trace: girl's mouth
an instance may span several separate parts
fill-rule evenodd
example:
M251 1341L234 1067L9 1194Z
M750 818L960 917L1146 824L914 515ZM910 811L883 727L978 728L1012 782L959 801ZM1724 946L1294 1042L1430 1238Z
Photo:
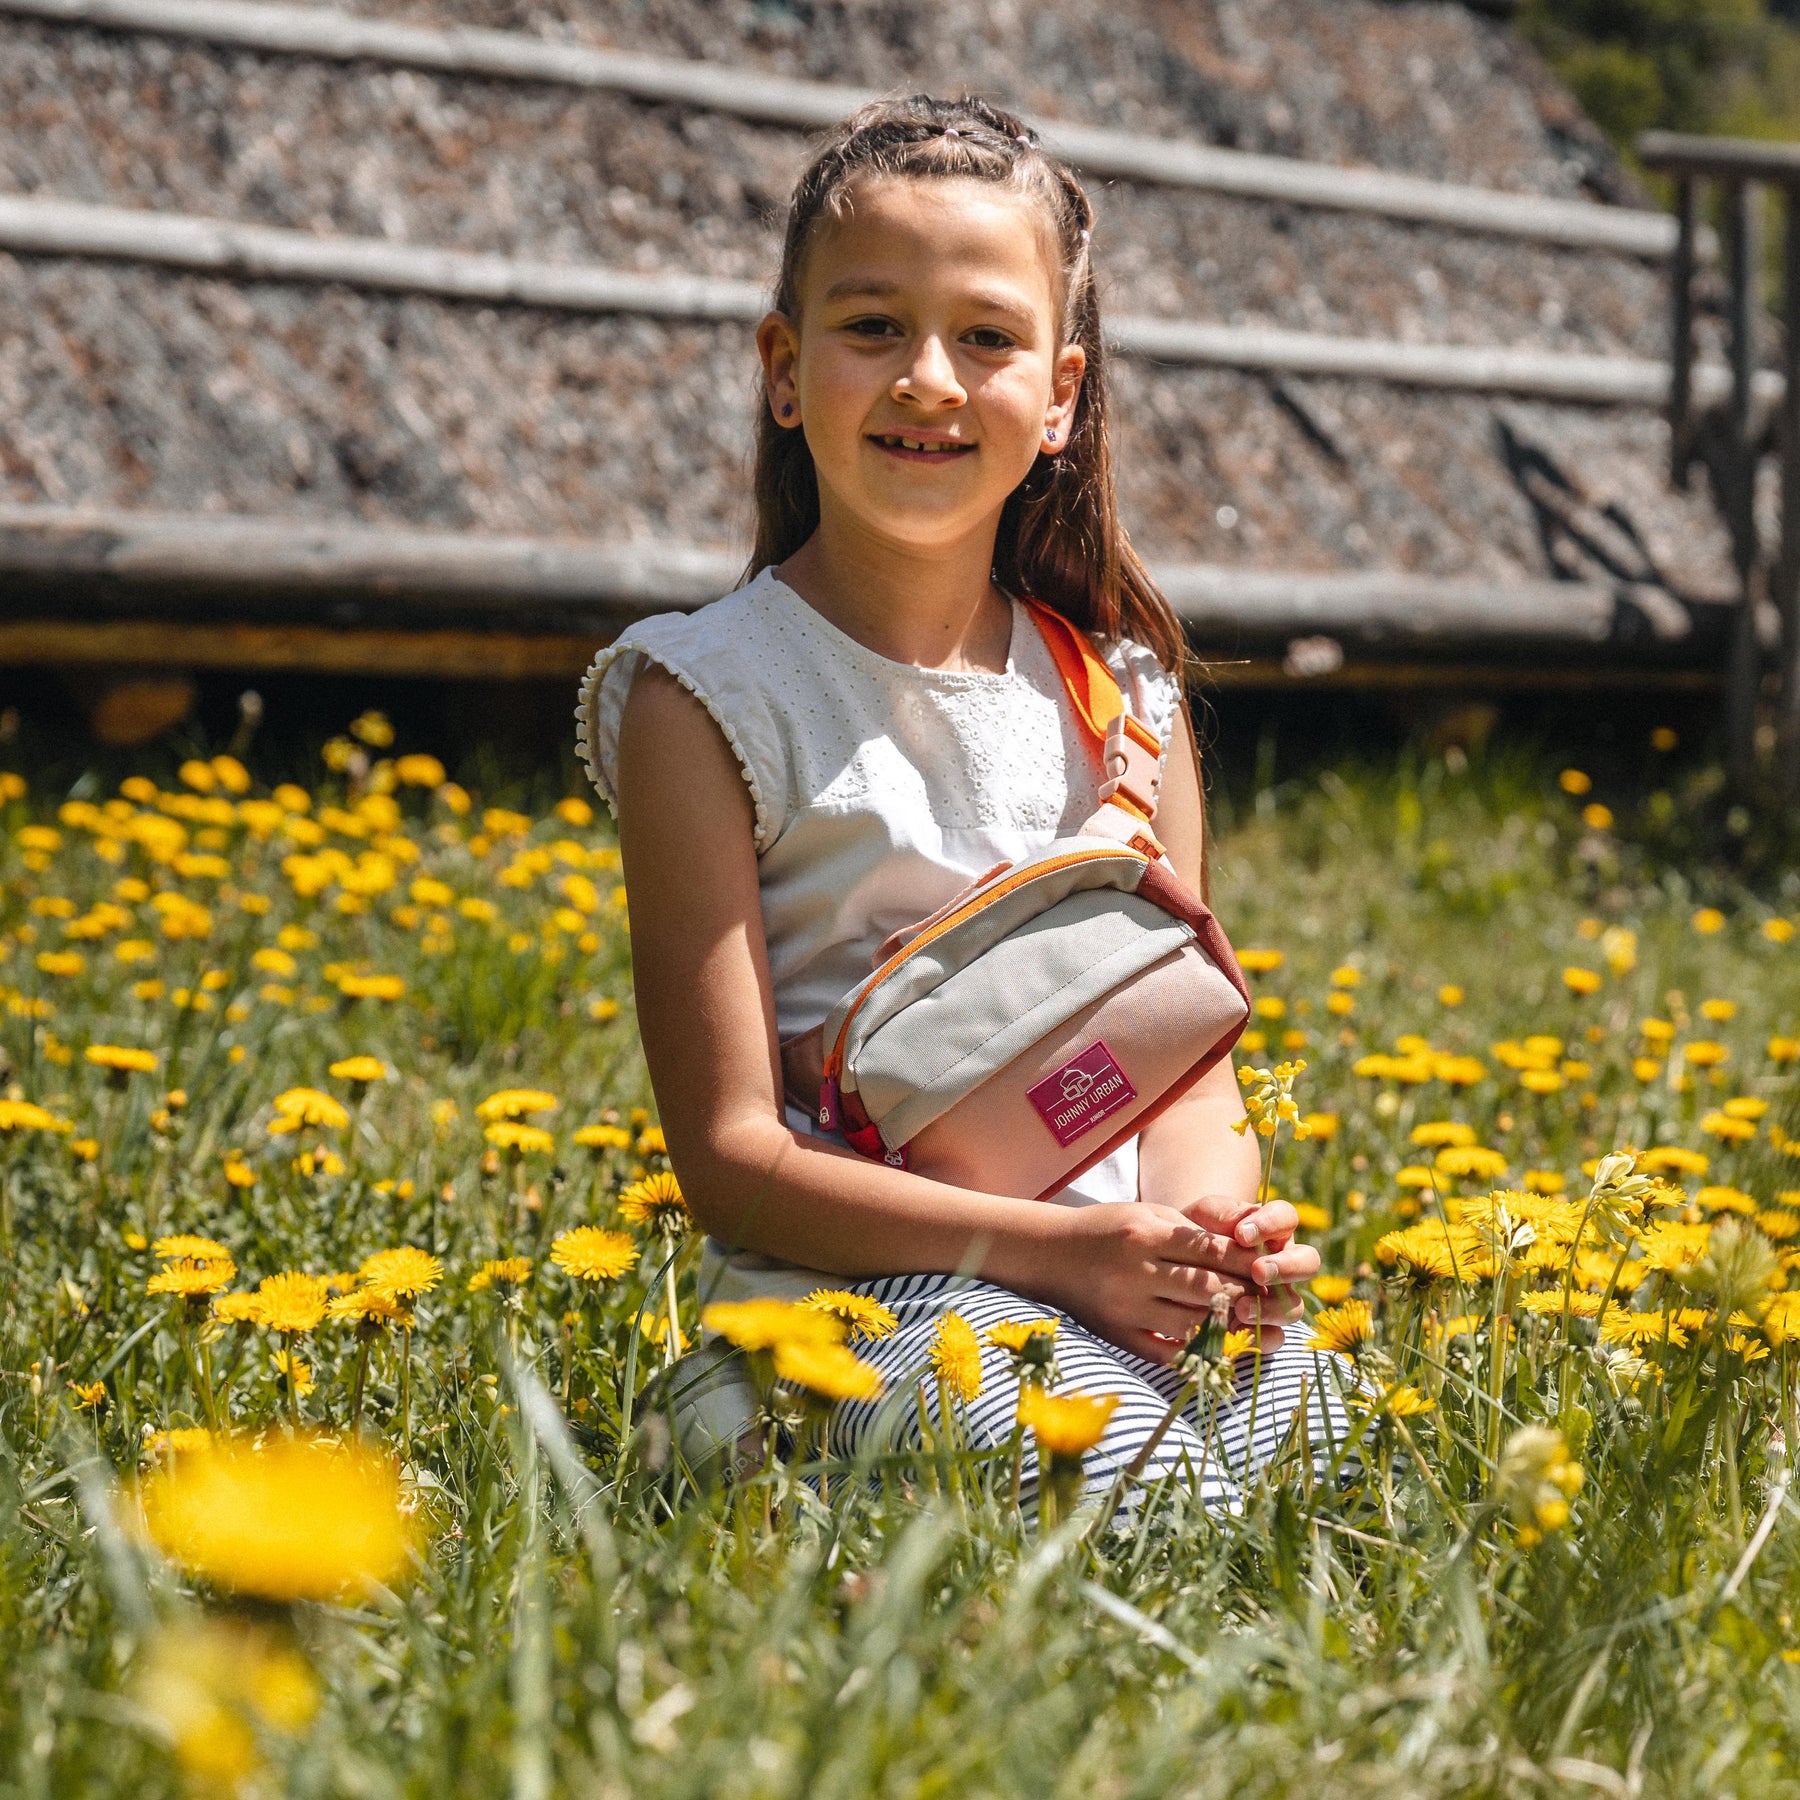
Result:
M885 452L904 460L934 464L941 464L973 452L977 447L973 444L951 439L907 436L899 434L871 434L870 442Z

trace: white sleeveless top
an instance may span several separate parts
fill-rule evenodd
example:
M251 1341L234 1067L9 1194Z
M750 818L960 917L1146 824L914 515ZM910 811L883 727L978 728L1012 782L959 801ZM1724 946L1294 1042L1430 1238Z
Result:
M870 972L874 951L890 933L929 914L996 863L1029 855L1076 829L1095 808L1099 756L1075 716L1055 664L1029 612L1016 600L1005 672L931 670L881 657L836 628L768 569L740 590L691 614L658 614L631 627L601 653L581 686L577 739L597 790L615 810L619 726L632 682L647 661L662 667L704 704L733 750L752 798L762 911L779 1034L784 1040L821 1024L839 998ZM1179 705L1179 687L1149 651L1127 639L1106 656L1132 713L1168 745ZM708 1244L715 1298L806 1290L820 1278L740 1252L717 1267L722 1248ZM1070 1204L1136 1199L1137 1159L1134 1140L1057 1196ZM813 1115L789 1106L786 1119L794 1130L819 1134Z

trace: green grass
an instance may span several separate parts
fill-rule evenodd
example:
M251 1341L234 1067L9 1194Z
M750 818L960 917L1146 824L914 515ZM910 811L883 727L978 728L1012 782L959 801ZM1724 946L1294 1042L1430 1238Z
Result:
M1286 953L1256 992L1286 1005L1265 1032L1300 1031L1304 1056L1303 1105L1338 1116L1336 1135L1277 1149L1276 1186L1317 1211L1324 1261L1376 1305L1378 1347L1436 1408L1371 1432L1342 1480L1283 1463L1235 1517L1206 1517L1173 1491L1147 1495L1130 1527L1039 1535L1006 1506L1006 1468L890 1458L879 1469L833 1470L828 1506L781 1469L727 1494L685 1482L637 1394L662 1357L638 1326L660 1306L656 1257L616 1284L579 1293L545 1259L556 1231L611 1220L615 1194L656 1152L578 1150L573 1128L650 1102L629 1022L629 953L603 829L539 817L524 838L495 837L418 789L386 825L393 883L356 912L294 892L291 840L190 817L231 867L101 857L78 821L55 851L28 852L18 829L55 819L62 793L11 801L1 868L5 1047L19 1092L73 1124L0 1143L11 1222L0 1338L0 1792L22 1796L179 1793L186 1782L143 1681L161 1632L200 1618L295 1634L322 1693L304 1729L262 1732L263 1767L243 1791L296 1795L941 1796L1790 1792L1800 1724L1799 1532L1786 1488L1792 1349L1747 1364L1713 1316L1632 1382L1581 1321L1531 1316L1493 1356L1503 1282L1401 1288L1376 1245L1422 1197L1398 1182L1417 1122L1456 1118L1523 1171L1557 1171L1584 1197L1582 1163L1618 1145L1685 1144L1711 1155L1706 1182L1749 1192L1779 1235L1777 1196L1800 1180L1770 1129L1800 1130L1766 1040L1800 1028L1800 949L1762 930L1800 901L1767 851L1753 881L1695 850L1713 814L1709 779L1645 768L1599 831L1528 757L1331 770L1216 806L1215 902L1236 944ZM383 1245L417 1243L446 1261L412 1338L409 1484L422 1546L411 1581L355 1602L272 1611L201 1590L130 1537L145 1431L200 1424L202 1405L170 1303L144 1294L155 1259L133 1241L174 1229L215 1235L234 1251L240 1288L277 1269L346 1270ZM1487 1445L1532 1421L1563 1427L1587 1475L1567 1523L1531 1546L1498 1500ZM144 896L56 976L35 961L67 946L47 895L90 913L123 876L186 895L210 914L206 934L169 941ZM277 1430L288 1409L263 1331L228 1325L210 1348L216 1386L241 1429ZM388 1062L347 1131L269 1137L270 1101L295 1083L348 1092L326 1065L356 1051ZM555 1155L488 1159L473 1108L498 1087L552 1089ZM342 1430L358 1348L349 1328L324 1324L298 1344L314 1371L307 1423ZM1645 1016L1730 1047L1718 1082L1634 1074ZM1410 1033L1486 1067L1469 1086L1357 1076L1355 1063ZM1567 1040L1556 1092L1530 1094L1490 1046L1539 1032ZM402 1447L397 1347L373 1352L366 1424L381 1443ZM1772 1102L1752 1141L1734 1149L1701 1131L1706 1112L1733 1094ZM81 1055L90 1041L152 1046L160 1069L114 1086ZM483 1259L508 1253L537 1259L515 1305L465 1286ZM1707 1270L1649 1277L1636 1304L1709 1306ZM405 894L422 874L497 908L491 923ZM252 966L292 924L318 932L288 978ZM401 976L400 1000L347 999L335 984L348 968ZM574 844L598 895L592 919L561 919ZM1613 973L1590 924L1636 933L1635 967ZM1444 1344L1426 1329L1431 1312L1481 1321ZM304 1145L338 1154L341 1173L295 1170ZM104 1411L76 1411L68 1384L99 1380ZM1566 965L1603 973L1592 997L1564 986ZM678 1269L685 1324L695 1308L691 1245ZM218 970L207 1011L171 1005ZM564 844L512 878L519 848ZM253 1188L226 1182L229 1156L255 1167ZM1701 1018L1705 998L1738 1003L1728 1023ZM150 960L120 963L121 939L152 943Z

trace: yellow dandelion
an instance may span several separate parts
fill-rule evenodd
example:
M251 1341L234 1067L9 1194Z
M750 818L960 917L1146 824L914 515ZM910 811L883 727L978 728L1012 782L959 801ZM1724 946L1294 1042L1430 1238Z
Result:
M561 1233L552 1243L550 1259L555 1266L574 1279L596 1282L616 1279L635 1266L639 1253L635 1242L626 1234L583 1225Z
M1351 1397L1350 1404L1377 1417L1401 1419L1418 1416L1434 1410L1436 1402L1412 1385L1399 1384L1388 1388L1378 1394L1358 1394Z
M203 1260L182 1259L171 1262L148 1280L145 1291L150 1295L171 1294L193 1300L217 1294L236 1277L236 1267L229 1259Z
M263 1310L260 1296L251 1292L219 1293L213 1300L212 1317L221 1323L260 1325L263 1321Z
M284 1131L291 1131L301 1126L341 1129L349 1124L349 1114L342 1104L331 1095L310 1087L295 1087L278 1094L273 1103L277 1119L270 1129L277 1136L276 1125L281 1125Z
M72 1405L78 1410L100 1411L107 1403L107 1394L104 1380L97 1380L89 1383L70 1381L68 1385Z
M243 1189L254 1187L257 1178L255 1171L247 1162L240 1157L233 1155L226 1158L222 1166L222 1173L227 1183L234 1188Z
M1485 1181L1498 1180L1505 1172L1507 1165L1505 1155L1492 1149L1476 1145L1446 1147L1434 1158L1437 1172L1454 1177L1467 1177Z
M442 1279L443 1265L438 1257L412 1246L401 1246L378 1251L365 1258L358 1271L359 1278L364 1287L397 1301L412 1300L436 1287Z
M120 1075L133 1072L150 1073L157 1067L157 1054L147 1049L107 1044L89 1044L84 1053L86 1061L112 1073Z
M476 1108L477 1119L484 1124L527 1117L537 1113L557 1110L559 1103L557 1096L546 1091L520 1088L500 1090L486 1098Z
M1324 1308L1312 1319L1314 1348L1355 1361L1365 1353L1373 1341L1373 1319L1371 1304L1365 1300L1348 1300L1335 1307Z
M671 1171L658 1171L628 1186L619 1196L618 1213L627 1223L646 1227L672 1241L691 1229L693 1221L676 1176Z
M1721 1043L1711 1040L1694 1040L1685 1045L1683 1053L1686 1061L1697 1067L1715 1067L1728 1060L1730 1053L1728 1047Z
M960 1314L948 1312L943 1317L933 1338L929 1354L931 1368L946 1392L966 1405L980 1397L984 1383L979 1340L974 1330Z
M1119 1395L1056 1395L1026 1384L1020 1391L1017 1414L1018 1423L1033 1432L1040 1456L1054 1461L1078 1459L1100 1441L1119 1402Z
M328 1072L332 1077L360 1084L366 1084L385 1079L387 1074L386 1065L378 1058L371 1055L355 1055L329 1064Z
M484 1135L488 1141L497 1147L520 1154L549 1154L554 1152L555 1142L553 1134L539 1127L514 1120L499 1120L486 1126Z
M782 1342L796 1341L814 1344L841 1344L846 1332L843 1322L833 1315L774 1298L757 1298L739 1302L717 1302L708 1306L701 1315L702 1327L745 1351L755 1353L769 1351Z
M1437 1149L1470 1147L1476 1144L1477 1135L1473 1128L1465 1123L1447 1120L1423 1121L1411 1130L1409 1142L1416 1147Z
M843 1324L851 1338L878 1340L891 1335L898 1327L898 1319L891 1309L868 1296L851 1291L820 1288L812 1291L799 1303L803 1307L835 1317Z
M367 1330L386 1328L411 1329L415 1322L414 1314L399 1300L372 1288L356 1288L329 1299L325 1315L334 1321L350 1323Z
M533 1262L529 1257L516 1256L510 1258L486 1260L468 1282L468 1291L472 1293L496 1287L504 1292L521 1285L530 1278Z
M870 1401L880 1397L884 1384L880 1373L840 1343L807 1342L794 1337L785 1337L772 1346L775 1377L787 1385L803 1387L811 1394L831 1401Z
M272 1601L328 1600L394 1581L404 1570L411 1551L411 1529L402 1508L398 1472L390 1460L358 1445L280 1437L258 1447L238 1440L205 1445L147 1479L138 1498L149 1537L172 1562L216 1587Z
M177 1234L159 1238L150 1246L153 1255L164 1260L181 1259L207 1261L230 1261L230 1252L226 1246L213 1239L189 1234Z
M1349 1298L1353 1290L1353 1282L1350 1277L1339 1274L1323 1273L1311 1279L1308 1285L1312 1294L1326 1306L1336 1306Z
M257 1290L261 1313L258 1323L283 1335L307 1333L314 1329L323 1318L329 1295L329 1284L324 1277L297 1271L282 1271L262 1279Z
M298 1395L305 1395L313 1391L315 1384L311 1365L294 1353L282 1349L274 1354L272 1362L277 1377Z
M1602 984L1601 976L1595 971L1581 966L1568 966L1562 970L1562 980L1570 992L1578 996L1588 996L1598 991Z
M1256 974L1270 973L1282 966L1285 959L1285 952L1263 948L1242 949L1236 954L1241 970L1247 973Z
M624 1150L630 1147L633 1137L629 1130L619 1125L607 1123L595 1123L580 1128L573 1135L572 1140L577 1146L597 1150Z

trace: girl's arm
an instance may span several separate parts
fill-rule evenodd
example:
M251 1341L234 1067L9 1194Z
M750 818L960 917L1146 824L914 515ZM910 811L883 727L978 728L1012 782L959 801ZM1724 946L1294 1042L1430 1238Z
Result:
M975 1193L881 1165L786 1127L775 1019L762 927L751 803L731 750L704 708L670 676L649 666L634 681L621 724L618 779L620 840L627 886L639 1025L670 1151L695 1217L708 1233L729 1244L844 1277L961 1270L1062 1308L1112 1341L1149 1358L1167 1361L1216 1292L1226 1292L1252 1319L1258 1303L1245 1289L1291 1279L1294 1250L1237 1245L1162 1204L1067 1208Z
M1308 1279L1318 1269L1317 1251L1290 1243L1299 1218L1286 1201L1256 1207L1261 1169L1258 1137L1231 1129L1245 1113L1231 1060L1224 1057L1189 1093L1158 1117L1140 1134L1139 1199L1180 1211L1195 1222L1242 1243L1280 1247L1284 1282ZM1176 874L1199 891L1204 851L1204 816L1196 748L1184 708L1180 711L1180 732L1170 750L1154 826ZM1264 1318L1292 1317L1299 1309L1292 1294L1281 1294L1265 1309Z

